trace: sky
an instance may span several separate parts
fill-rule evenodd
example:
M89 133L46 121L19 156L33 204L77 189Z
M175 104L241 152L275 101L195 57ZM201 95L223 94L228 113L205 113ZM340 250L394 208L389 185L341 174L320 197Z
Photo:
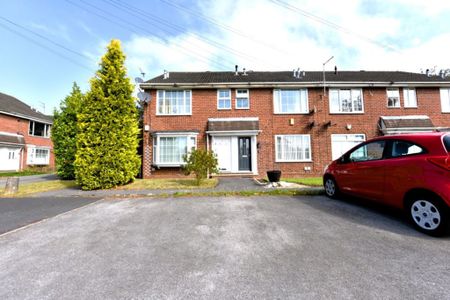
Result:
M111 39L120 39L127 58L126 65L129 78L143 77L146 81L167 71L234 71L234 66L256 71L291 71L298 68L308 71L322 70L323 63L333 56L325 68L332 71L336 65L339 70L383 70L420 72L426 69L450 69L450 1L432 0L347 0L339 1L317 0L167 0L132 1L128 0L0 0L0 92L11 95L49 115L70 92L74 81L86 92L89 88L89 80L95 75L99 61Z

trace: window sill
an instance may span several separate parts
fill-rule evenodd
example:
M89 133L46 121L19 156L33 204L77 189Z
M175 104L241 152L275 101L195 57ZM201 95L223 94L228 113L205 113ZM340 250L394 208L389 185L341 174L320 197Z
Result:
M405 109L418 109L418 107L417 106L411 107L404 106Z
M172 116L176 117L177 116L192 116L192 113L188 114L156 114L156 116L161 116L165 117L170 116L168 117Z
M231 108L217 108L217 110L230 110L233 108L229 107Z
M387 106L388 109L401 109L401 106L395 107L391 107Z
M274 112L274 115L306 115L310 114L309 110L308 112Z
M365 114L364 110L363 112L331 112L328 114L344 115L358 115Z
M241 108L236 107L235 109L238 110L249 110L250 108L249 107Z
M310 160L298 160L294 161L290 160L275 160L276 163L311 163L314 161Z

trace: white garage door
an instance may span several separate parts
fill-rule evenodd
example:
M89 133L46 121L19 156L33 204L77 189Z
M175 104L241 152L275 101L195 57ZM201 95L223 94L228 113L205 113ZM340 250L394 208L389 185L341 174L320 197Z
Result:
M15 171L19 170L20 166L20 148L4 147L0 147L0 171Z
M332 145L332 160L334 160L338 158L353 147L362 142L365 141L365 135L363 134L333 134L331 135Z

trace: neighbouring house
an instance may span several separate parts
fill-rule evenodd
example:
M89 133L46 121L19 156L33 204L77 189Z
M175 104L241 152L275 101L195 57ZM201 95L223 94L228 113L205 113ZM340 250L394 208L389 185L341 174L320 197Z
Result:
M25 169L31 166L40 166L48 168L54 168L54 159L52 143L50 138L52 122L52 118L33 109L28 105L21 101L11 96L0 93L0 171L16 171Z
M151 96L144 109L144 134L143 173L144 177L181 175L182 157L193 148L203 148L212 150L217 154L220 171L219 175L265 176L267 170L280 169L284 176L319 176L329 162L337 158L356 144L378 135L441 130L447 130L450 126L450 77L405 72L377 71L303 72L273 72L239 71L233 72L167 72L139 85Z

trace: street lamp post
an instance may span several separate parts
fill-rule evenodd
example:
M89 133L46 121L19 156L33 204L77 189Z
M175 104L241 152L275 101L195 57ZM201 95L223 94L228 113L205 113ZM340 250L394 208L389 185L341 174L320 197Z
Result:
M323 63L323 87L324 91L323 96L325 97L326 92L326 88L325 83L326 83L325 70L325 65L329 62L335 57L333 56L331 56L328 60Z

